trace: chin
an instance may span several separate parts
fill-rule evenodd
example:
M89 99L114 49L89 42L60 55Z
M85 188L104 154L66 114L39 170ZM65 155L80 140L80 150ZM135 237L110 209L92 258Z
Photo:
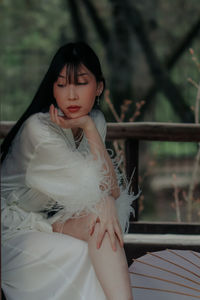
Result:
M66 116L71 119L76 119L82 117L86 115L88 115L88 113L84 112L76 112L78 113L73 113L69 114L69 112Z

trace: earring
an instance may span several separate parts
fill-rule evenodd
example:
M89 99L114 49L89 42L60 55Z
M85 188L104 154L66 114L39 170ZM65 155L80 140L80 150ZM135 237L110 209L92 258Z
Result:
M99 107L100 103L99 94L97 97L97 104Z

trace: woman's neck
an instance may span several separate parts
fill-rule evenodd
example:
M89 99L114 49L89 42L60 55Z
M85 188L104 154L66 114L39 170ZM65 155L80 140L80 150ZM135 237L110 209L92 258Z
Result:
M81 129L79 128L73 128L71 129L75 140L76 136L77 138L77 134L78 136Z
M76 147L77 149L79 145L82 140L83 136L83 130L80 128L73 128L72 131L74 139L74 140Z

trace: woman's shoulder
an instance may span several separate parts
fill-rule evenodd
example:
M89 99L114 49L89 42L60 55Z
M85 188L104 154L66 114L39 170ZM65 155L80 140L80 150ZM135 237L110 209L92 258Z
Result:
M41 126L41 125L46 123L49 122L50 122L50 116L49 112L44 112L46 113L41 112L37 112L39 113L36 113L30 116L25 122L26 125L29 126L34 124L35 125Z
M44 136L48 136L48 132L47 128L49 123L50 123L50 118L49 113L43 113L39 112L32 115L25 121L23 125L22 134L24 134L28 137L35 139L39 138L43 138Z

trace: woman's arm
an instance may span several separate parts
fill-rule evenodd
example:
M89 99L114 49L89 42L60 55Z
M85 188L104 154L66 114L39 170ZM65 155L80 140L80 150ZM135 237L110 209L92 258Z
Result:
M58 110L52 105L50 108L50 113L52 121L58 124L60 127L65 128L81 128L84 132L89 144L92 155L93 153L94 159L97 159L99 155L104 163L103 167L108 171L107 174L110 180L111 184L110 196L114 197L116 200L120 195L120 190L118 185L116 176L112 162L105 147L101 137L96 127L94 122L90 116L88 115L83 116L79 118L73 119L67 119L66 117L62 117L58 116Z
M100 154L105 162L108 166L109 170L109 175L113 177L111 179L114 183L111 192L112 196L107 196L105 200L100 202L99 207L99 212L98 216L94 215L91 219L90 230L90 234L93 234L96 223L100 223L99 229L97 237L97 248L100 248L106 232L108 232L110 239L112 248L115 252L116 248L116 243L115 245L116 238L118 238L122 247L123 247L123 241L121 228L119 224L114 198L117 198L119 195L119 189L114 169L111 161L96 127L93 121L90 116L86 115L75 119L70 119L63 117L58 116L58 112L56 108L52 105L50 108L50 112L51 120L61 127L64 128L82 128L88 141L91 151L96 160L99 154Z
M116 199L118 198L120 194L120 190L118 185L116 176L114 168L111 160L105 147L101 137L95 125L93 120L89 117L82 129L83 129L84 132L89 144L92 155L93 153L94 159L95 159L99 158L96 156L100 155L102 159L103 162L104 160L104 168L108 171L107 176L110 177L111 186L110 195Z

